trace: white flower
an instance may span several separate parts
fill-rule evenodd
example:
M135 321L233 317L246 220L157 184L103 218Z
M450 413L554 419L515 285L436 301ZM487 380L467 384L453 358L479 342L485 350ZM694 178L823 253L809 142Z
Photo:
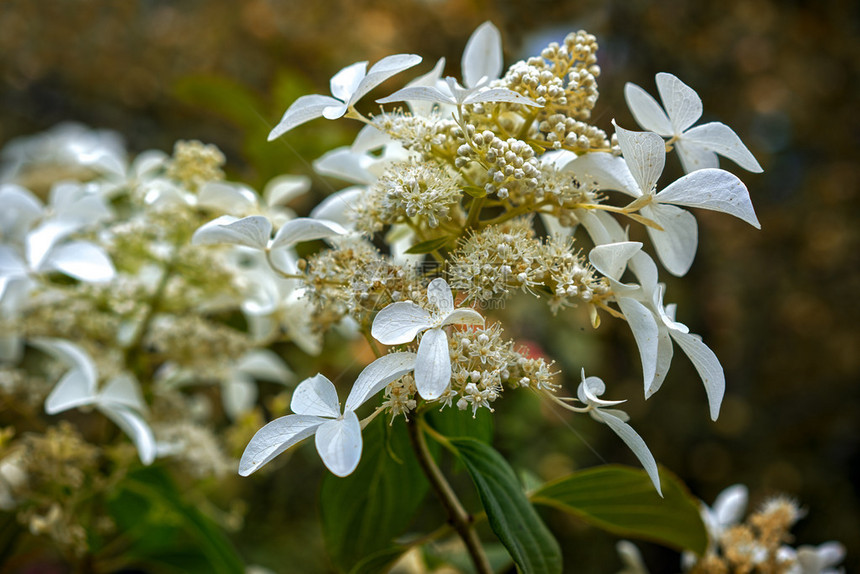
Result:
M666 110L662 109L655 99L639 86L631 83L625 84L625 97L632 113L638 124L645 129L666 137L672 138L685 172L690 173L699 169L718 167L717 153L729 158L748 171L759 173L762 169L754 157L731 128L720 122L713 122L690 128L702 116L702 102L696 92L672 74L658 73L656 77L657 87Z
M400 101L415 102L423 101L458 106L487 102L505 102L538 107L543 106L529 98L506 88L489 88L488 83L499 78L503 69L503 58L501 38L498 30L489 20L478 27L467 42L461 61L461 69L465 88L458 83L456 79L449 77L430 86L429 78L421 83L413 83L385 98L377 100L378 103L388 103Z
M796 562L785 571L789 574L837 574L844 573L844 569L832 568L843 560L846 552L845 548L840 542L830 541L816 547L807 545L801 546L795 549L785 546L780 548L779 555L784 560L792 560Z
M598 398L605 392L605 384L600 378L592 376L586 378L584 368L581 374L582 380L577 390L577 396L580 402L590 407L589 413L594 419L607 425L620 437L631 450L643 466L658 493L662 496L657 464L644 441L626 421L630 418L625 412L617 409L605 408L617 405L627 401L609 401Z
M616 574L650 574L645 564L641 554L637 546L628 540L621 540L616 543L616 550L625 567Z
M87 406L94 407L118 425L132 440L137 448L140 459L145 465L152 463L156 455L156 443L153 433L143 417L147 409L140 390L138 381L129 373L120 373L112 378L99 390L98 373L95 364L86 352L77 345L61 339L38 338L30 342L36 347L71 367L56 385L45 401L45 411L49 414L56 414L72 408Z
M332 221L309 218L296 218L285 223L271 239L272 222L264 216L251 216L240 219L225 215L205 224L195 231L192 237L192 244L213 244L224 243L248 247L265 252L273 265L279 270L288 273L293 272L288 250L297 243L347 234L346 229Z
M654 394L661 386L668 372L673 356L673 340L691 360L704 385L708 398L711 419L717 420L725 388L725 375L717 357L698 335L689 333L689 327L674 320L676 306L663 304L664 285L658 282L657 268L652 259L640 250L642 244L637 242L620 242L595 247L589 255L590 262L599 271L607 277L619 307L627 320L639 348L642 363L646 399ZM623 284L619 281L628 263L641 284Z
M288 108L278 125L269 133L268 140L273 140L299 125L322 116L331 120L344 116L357 101L371 90L391 77L421 62L421 56L407 54L387 56L375 64L367 72L367 61L359 62L341 70L331 78L330 84L331 92L334 97L315 94L300 97Z
M247 352L238 359L221 382L222 401L225 411L231 419L236 420L244 413L251 409L257 399L258 392L255 378L285 384L293 375L279 356L267 349L255 349Z
M600 188L617 190L636 198L632 205L640 206L641 215L657 223L663 230L647 227L647 231L664 266L672 275L683 276L688 271L694 259L697 245L697 224L694 216L676 205L714 210L735 216L759 229L760 225L757 219L746 188L738 178L727 171L716 169L702 169L682 177L656 194L657 183L665 164L665 146L661 137L651 132L632 132L615 125L618 139L624 159L603 152L589 153L569 163L565 168L595 181Z
M305 380L296 387L291 400L291 408L294 414L281 417L267 424L256 433L247 446L240 461L239 475L248 476L278 455L307 437L315 435L316 448L324 464L333 474L343 477L353 472L359 463L362 448L361 425L354 411L388 384L412 370L415 363L415 353L394 353L375 360L360 373L347 399L342 414L335 387L331 381L320 374Z
M395 302L382 309L374 319L371 330L372 336L382 343L388 345L405 344L415 339L419 333L424 332L419 344L414 376L417 390L422 398L432 400L439 398L449 386L452 370L447 335L443 328L448 325L457 324L484 325L484 319L478 312L468 308L454 308L452 291L444 279L438 277L430 283L427 290L428 299L435 309L432 313L409 301Z

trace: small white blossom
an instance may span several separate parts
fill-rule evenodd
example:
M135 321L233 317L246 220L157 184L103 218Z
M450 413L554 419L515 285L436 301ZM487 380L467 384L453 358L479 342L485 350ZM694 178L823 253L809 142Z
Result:
M609 401L598 398L605 392L605 384L599 377L585 377L584 368L581 374L582 380L577 390L577 396L580 402L590 407L589 413L594 419L607 425L620 437L631 450L643 466L658 493L662 496L659 476L656 461L642 438L625 422L630 418L624 411L608 408L627 401Z
M152 463L156 455L156 445L153 433L143 416L146 411L146 405L142 397L138 381L130 373L121 373L113 377L100 389L98 384L99 378L95 363L81 347L67 341L59 339L40 338L30 341L33 345L71 367L56 385L45 401L45 411L49 414L55 414L74 408L88 406L94 407L120 427L132 440L137 448L140 459L145 465Z
M368 70L366 61L356 63L341 70L331 78L330 84L331 92L334 97L315 94L300 97L288 108L278 125L269 133L268 140L273 140L299 125L311 120L321 117L332 120L344 116L357 101L371 90L391 77L421 62L421 56L406 54L399 54L383 58Z
M259 430L250 441L242 456L239 467L239 474L243 476L249 475L284 451L307 437L314 435L317 450L323 462L332 473L341 477L351 474L359 463L362 448L361 425L354 411L391 382L411 371L415 364L415 353L396 353L381 357L370 364L360 373L341 412L335 385L321 373L305 380L296 387L291 400L291 408L294 413L274 420Z
M434 400L441 397L449 385L452 371L447 334L443 327L454 324L484 325L484 319L478 312L468 308L454 308L453 295L448 283L443 278L437 278L430 283L427 290L428 299L435 308L432 313L410 301L404 301L392 303L381 310L374 319L371 330L372 336L382 343L388 345L405 344L415 339L419 333L424 333L419 344L415 368L415 383L420 396L427 400Z
M748 171L759 173L762 169L754 157L731 128L720 122L712 122L694 127L690 127L702 116L702 103L697 93L671 73L657 73L656 80L658 91L665 107L665 112L653 97L637 85L630 83L625 84L625 98L632 113L638 124L645 129L672 139L685 172L690 173L699 169L719 167L717 154L729 158Z

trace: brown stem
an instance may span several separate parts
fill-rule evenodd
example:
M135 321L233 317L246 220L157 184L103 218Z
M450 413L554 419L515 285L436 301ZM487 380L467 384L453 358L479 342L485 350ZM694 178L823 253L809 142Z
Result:
M492 574L492 569L478 537L473 527L474 522L471 516L465 510L451 487L440 470L428 449L424 435L419 425L419 417L418 414L407 421L407 427L411 443L423 472L426 476L448 515L450 524L462 539L478 574Z

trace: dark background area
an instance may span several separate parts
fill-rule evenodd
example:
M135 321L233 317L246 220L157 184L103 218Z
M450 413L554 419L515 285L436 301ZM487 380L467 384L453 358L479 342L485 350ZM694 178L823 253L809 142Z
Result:
M860 4L846 1L784 2L773 0L563 2L339 1L298 2L203 0L189 2L84 0L75 3L4 0L0 13L0 144L69 119L122 133L132 153L155 147L170 152L176 139L199 139L216 144L227 154L230 177L260 184L280 173L310 173L309 162L331 147L350 142L358 123L315 121L268 145L265 136L292 100L305 93L328 93L328 78L345 65L394 53L420 53L425 60L414 74L427 72L437 57L447 57L446 73L459 76L459 57L471 31L490 18L502 31L508 65L581 27L599 37L600 95L594 123L609 131L611 118L627 129L638 129L623 100L623 85L630 80L655 95L654 73L673 72L702 96L706 121L723 121L738 133L764 167L764 174L748 174L727 160L721 164L746 182L763 229L759 231L723 214L696 211L701 236L697 259L686 279L669 281L667 300L679 303L679 318L715 350L727 373L727 392L719 422L710 423L703 386L678 348L666 385L645 403L635 343L624 325L607 319L596 334L576 311L551 318L540 302L516 299L509 311L523 324L506 326L509 333L522 333L559 362L572 393L581 366L607 381L610 397L630 397L626 409L658 461L682 477L696 495L709 502L726 486L739 482L749 485L753 507L772 494L785 493L799 500L809 513L794 529L797 545L839 540L848 546L847 571L860 571L860 505L857 485L860 480L860 316L859 133ZM546 478L580 467L605 461L636 463L615 436L584 417L569 419L513 392L497 406L496 443L516 465ZM308 464L296 472L276 471L255 494L240 547L262 563L279 568L271 554L286 537L290 548L321 552L313 504L304 487L318 475L320 465ZM545 514L565 547L567 563L587 572L617 571L612 538L557 514ZM641 543L653 572L672 571L676 557ZM325 563L320 556L289 560L307 572ZM682 174L676 158L669 157L663 184ZM315 176L315 199L331 192L330 184ZM304 215L313 202L297 207Z

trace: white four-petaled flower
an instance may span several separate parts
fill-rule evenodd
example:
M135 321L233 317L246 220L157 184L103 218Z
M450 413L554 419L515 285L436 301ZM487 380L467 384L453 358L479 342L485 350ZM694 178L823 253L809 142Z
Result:
M439 398L446 390L450 382L452 371L447 335L443 327L454 324L484 325L484 319L479 313L469 308L454 308L453 294L447 282L440 277L430 283L427 290L428 299L435 308L432 313L410 301L395 302L382 309L374 319L371 331L372 336L382 343L388 345L404 344L414 340L419 333L424 333L419 344L414 374L416 387L420 396L425 399L432 400Z
M249 442L242 456L239 467L239 474L243 476L249 475L290 447L314 434L316 447L324 464L333 474L343 477L353 472L359 463L362 449L361 425L354 411L391 382L413 370L416 357L414 353L394 353L379 358L366 367L359 375L347 399L342 413L334 384L321 374L306 379L296 387L291 400L291 408L294 413L274 420L260 429Z
M269 141L273 140L299 125L322 116L331 120L341 118L362 97L374 88L396 74L420 63L422 59L419 55L399 54L386 57L375 64L368 71L366 61L356 63L341 70L331 78L330 85L331 92L334 97L315 94L300 97L288 108L278 125L271 131L268 137Z
M625 84L625 98L632 113L638 124L645 129L666 137L672 138L685 172L690 173L699 169L719 167L717 154L729 158L748 171L759 173L762 169L754 157L731 128L720 122L713 122L691 127L702 116L702 102L697 93L672 74L658 72L656 79L658 91L665 107L665 112L653 97L636 84L629 83Z

